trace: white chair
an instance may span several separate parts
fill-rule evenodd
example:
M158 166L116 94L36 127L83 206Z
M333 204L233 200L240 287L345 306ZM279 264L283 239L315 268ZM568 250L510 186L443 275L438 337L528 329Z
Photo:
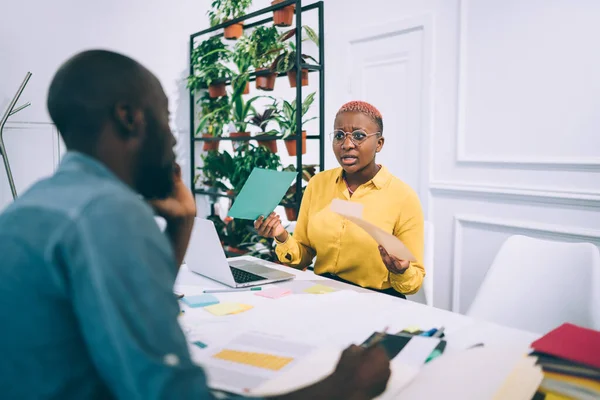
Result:
M434 266L434 229L433 224L429 221L425 221L424 230L424 255L423 264L426 272L421 289L416 294L406 296L409 300L433 306L433 288Z
M600 254L597 247L589 243L569 243L544 240L517 235L509 238L505 241L495 258L467 314L469 316L536 333L545 333L566 322L594 329L600 329Z

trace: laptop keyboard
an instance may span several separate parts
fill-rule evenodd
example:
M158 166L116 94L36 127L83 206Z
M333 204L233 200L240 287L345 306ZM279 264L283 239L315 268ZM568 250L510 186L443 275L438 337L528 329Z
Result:
M240 284L244 283L248 283L263 280L265 280L265 278L255 274L245 271L239 269L232 266L230 266L234 279L235 282Z

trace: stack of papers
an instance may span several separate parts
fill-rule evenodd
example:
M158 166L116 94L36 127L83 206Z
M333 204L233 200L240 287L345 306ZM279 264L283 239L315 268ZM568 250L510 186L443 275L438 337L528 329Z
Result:
M539 389L541 393L580 399L600 399L600 332L566 323L531 344L534 351L533 355L537 357L539 365L543 368L544 378Z

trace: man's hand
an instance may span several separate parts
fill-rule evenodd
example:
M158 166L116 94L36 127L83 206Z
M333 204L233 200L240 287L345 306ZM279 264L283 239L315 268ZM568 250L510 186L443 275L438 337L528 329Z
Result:
M379 246L379 250L382 258L382 260L389 272L396 274L402 274L410 267L410 262L405 260L401 260L390 254L381 246Z
M384 349L380 346L365 349L356 345L352 345L343 352L336 368L333 374L333 379L338 380L341 387L347 388L347 392L345 398L354 400L371 399L381 394L385 389L391 373L390 368L390 361Z
M181 175L181 169L179 165L175 163L174 172L174 189L172 193L168 198L150 201L157 214L169 222L188 218L192 218L196 216L196 206L194 197L191 191L184 185Z
M275 238L279 241L284 243L287 238L288 234L282 224L279 216L275 213L271 213L267 218L261 216L254 222L254 226L258 233L258 235L267 238Z
M185 185L181 177L181 170L179 165L175 163L174 172L174 189L171 195L167 199L154 200L150 201L157 214L162 217L167 221L166 233L172 245L178 269L183 262L191 234L196 214L196 207L194 195Z

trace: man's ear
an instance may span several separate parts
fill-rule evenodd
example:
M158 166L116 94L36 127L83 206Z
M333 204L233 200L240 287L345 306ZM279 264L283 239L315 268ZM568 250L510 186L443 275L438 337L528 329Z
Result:
M376 153L379 153L383 147L385 141L384 137L379 137L378 140L376 149Z
M130 103L120 102L115 105L113 115L114 113L115 124L119 133L121 134L123 138L131 138L139 136L141 132L143 132L145 121L143 111L138 107L133 107Z

